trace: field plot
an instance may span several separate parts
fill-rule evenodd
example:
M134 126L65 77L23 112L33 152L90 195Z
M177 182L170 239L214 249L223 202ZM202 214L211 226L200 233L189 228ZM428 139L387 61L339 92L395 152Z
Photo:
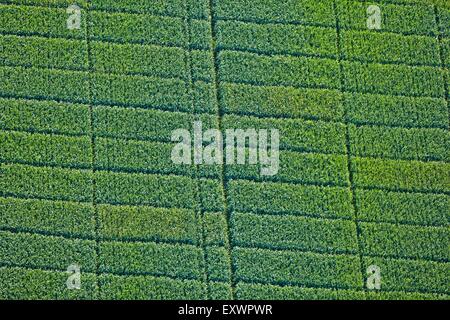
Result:
M0 299L450 299L450 135L449 131L450 65L450 9L446 1L400 0L158 0L0 0ZM195 122L202 122L203 130L216 129L225 134L228 129L277 129L280 135L278 172L271 176L260 175L261 164L229 165L223 162L212 165L175 163L170 156L176 144L170 137L177 128L195 132ZM382 15L380 28L368 28L368 6L376 6ZM81 274L78 288L70 288L72 274ZM371 288L375 267L380 286Z

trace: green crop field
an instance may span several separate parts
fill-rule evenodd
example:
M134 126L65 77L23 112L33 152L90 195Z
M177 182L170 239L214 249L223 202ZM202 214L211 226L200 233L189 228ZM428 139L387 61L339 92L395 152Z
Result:
M449 131L450 65L450 1L441 0L0 0L0 299L282 299L401 299L450 299L450 135ZM227 164L175 163L170 156L176 144L171 135L178 129L193 131L200 120L204 128L225 134L231 129L276 129L279 133L279 167L276 175L261 175L263 163ZM371 8L379 8L380 26L373 27Z

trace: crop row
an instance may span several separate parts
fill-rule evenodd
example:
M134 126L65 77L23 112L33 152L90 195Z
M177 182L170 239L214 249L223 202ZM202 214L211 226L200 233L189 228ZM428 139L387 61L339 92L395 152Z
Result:
M450 261L450 253L448 249L448 244L450 240L450 234L447 227L435 227L399 226L390 224L368 223L359 223L361 246L361 254L366 255L375 255L422 259L431 259L445 261Z
M140 12L144 12L159 15L167 15L184 17L188 11L189 13L189 17L194 18L207 18L209 14L209 10L208 8L209 2L206 0L190 0L186 1L180 0L174 0L151 3L145 0L141 0L130 2L126 0L91 0L90 8L96 9L113 10L126 10Z
M141 74L164 77L174 77L189 80L189 74L186 63L187 55L190 55L193 78L210 81L212 72L212 58L207 51L194 50L187 53L184 49L135 44L119 44L91 41L90 46L90 67L92 71L125 74ZM0 62L9 65L16 65L40 67L61 68L89 71L88 54L86 42L77 40L14 36L6 35L0 37L0 47L3 48L0 54Z
M296 213L310 215L318 215L326 217L337 217L352 218L352 210L349 206L351 200L350 196L345 189L316 187L294 186L288 184L268 183L257 183L245 181L231 181L229 185L230 203L231 208L238 211L286 213ZM359 218L366 221L381 222L394 222L415 224L446 225L448 220L448 215L450 203L450 197L446 195L421 194L389 192L380 190L366 190L356 189L356 199ZM314 197L323 200L324 206L318 204ZM339 196L339 200L334 199Z
M345 125L343 124L297 119L262 119L254 117L245 116L225 115L222 119L224 129L232 129L239 128L244 130L252 128L257 129L278 129L280 136L280 148L290 148L314 152L345 154Z
M446 7L448 8L438 8L439 18L440 22L440 26L441 32L445 37L449 37L450 35L450 8Z
M233 244L236 246L265 247L279 249L295 249L333 253L347 252L356 253L358 248L355 223L349 220L327 220L304 217L290 216L277 216L254 214L232 213L231 225L233 236Z
M240 114L253 114L261 116L269 116L295 118L302 117L327 120L342 121L344 117L344 110L347 109L349 121L357 123L370 123L383 125L429 127L437 127L448 128L448 113L445 99L441 99L421 97L403 97L368 94L352 93L341 94L338 90L314 89L303 89L290 87L268 86L258 86L228 83L222 83L220 87L221 102L225 111Z
M151 4L144 0L135 1L131 3L125 0L80 0L76 2L80 7L85 8L117 11L143 12L158 15L178 16L185 17L189 9L189 17L194 18L207 18L208 14L208 0L190 0L186 1L178 0L170 0L162 2L156 2ZM25 5L39 5L41 6L48 5L60 7L65 7L73 4L73 1L69 0L46 0L42 1L38 0L3 0L2 3L18 4Z
M229 206L231 210L241 212L288 213L302 215L306 215L335 218L339 217L351 219L354 215L353 208L351 202L351 194L350 189L338 187L328 187L306 186L278 183L260 183L238 180L233 180L228 183Z
M190 20L189 27L190 38L183 18L154 16L146 14L112 13L97 11L89 11L89 39L96 39L111 40L124 42L126 41L159 44L173 46L191 46L195 48L209 49L210 45L211 33L208 21L198 20ZM81 22L82 28L78 30L68 30L66 22L68 16L65 8L33 7L0 4L0 31L8 33L23 34L32 34L45 36L86 39L86 14L81 14ZM22 21L27 21L26 25ZM188 39L192 40L188 44Z
M335 90L317 89L302 89L290 87L264 86L254 86L242 84L222 83L220 87L221 102L224 109L227 112L265 116L283 117L294 118L303 117L315 119L331 120L342 121L344 114L344 110L341 93Z
M444 160L449 158L445 148L448 143L448 135L445 131L437 129L402 129L362 126L351 130L352 154L366 156L382 156L432 160ZM180 128L191 130L195 116L189 114L128 108L100 107L93 108L94 128L94 135L106 137L146 139L168 141L173 130ZM90 132L88 106L62 103L5 99L1 99L0 127L10 129L77 134L86 134ZM225 128L278 128L281 132L281 147L320 152L345 153L345 127L338 124L288 119L264 119L229 115L223 117ZM346 104L353 107L350 118L363 119L366 114L360 109L368 96L354 95L346 98ZM437 115L425 122L444 125L446 109L445 100L442 100L442 110L436 111ZM203 115L197 118L202 121L204 129L217 127L215 116ZM416 113L418 117L425 114L425 104L434 100L423 98L415 100L421 111ZM368 112L368 118L375 118L381 111ZM398 98L404 105L413 99L405 98ZM238 96L240 88L236 88L236 93L226 101ZM248 87L250 91L256 87ZM386 109L392 106L388 103ZM377 97L373 97L374 103Z
M380 7L382 20L381 31L404 33L408 34L429 35L436 35L438 32L434 8L430 5L424 5L406 6L391 4L375 3L371 2L370 4L375 4ZM367 9L369 4L352 0L346 0L342 1L337 1L337 5L340 27L344 29L356 29L367 30Z
M101 241L97 244L94 240L67 239L58 237L23 233L13 233L5 231L0 231L1 244L0 263L9 266L22 266L36 268L66 270L70 264L76 263L86 272L96 272L96 262L98 258L98 273L132 274L141 275L146 274L203 280L203 272L206 262L210 280L229 281L230 273L228 251L222 247L205 247L207 259L205 263L202 248L186 244L160 244L149 242L119 242ZM95 252L98 245L98 257Z
M382 3L402 4L409 5L416 5L420 4L424 5L431 5L433 4L439 6L439 8L448 6L448 4L444 1L446 0L424 0L426 1L420 0L377 0L377 2ZM360 0L358 1L365 2L369 2L369 0Z
M73 137L33 134L13 132L2 132L0 134L0 161L7 162L21 162L54 165L67 165L86 168L92 166L92 157L91 142L89 137Z
M159 143L136 141L126 141L99 138L95 140L96 158L95 167L106 170L110 169L127 170L147 172L156 172L164 174L176 174L192 176L197 176L196 168L194 165L174 164L171 158L171 153L174 145L167 143ZM221 174L220 166L209 166L200 166L199 175L204 177L219 178Z
M413 67L401 65L390 65L370 64L354 62L342 62L344 87L346 90L355 91L363 93L371 93L415 96L424 96L440 98L444 98L443 77L444 71L440 69L432 67Z
M349 131L350 133L350 150L353 155L362 156L383 157L387 157L399 159L432 160L450 161L450 135L447 130L439 129L416 129L388 128L369 126L360 126L362 127L351 126Z
M431 194L407 193L390 192L379 190L369 190L355 189L355 199L358 212L358 218L364 221L377 222L404 223L426 225L447 226L450 218L450 196L441 194Z
M67 300L74 299L72 300L95 299L97 296L96 275L92 273L88 273L81 269L82 274L81 279L81 286L80 290L68 290L66 284L69 274L65 272L46 271L37 269L33 270L31 269L3 267L0 270L0 282L2 285L0 288L0 299L8 300L21 300L26 299L35 300L58 299Z
M265 177L260 175L262 164L250 165L232 166L226 167L226 177L233 179L253 179L260 180L305 183L313 183L337 185L348 185L349 183L347 160L346 156L342 155L305 154L286 151L279 152L279 169L277 174L272 177Z
M349 120L355 123L366 123L397 126L437 127L448 129L448 111L446 102L444 98L438 99L434 98L418 97L413 98L409 97L399 97L379 95L354 93L352 94L345 94L345 106L348 111L348 116Z
M450 68L450 38L445 38L441 40L441 44L443 52L444 61L443 61L447 68Z
M450 280L450 275L448 271L450 264L448 263L418 260L393 259L377 257L362 257L363 264L362 269L365 270L371 265L375 265L379 267L382 278L382 289L394 291L414 291L437 292L448 295L450 291L448 284Z
M96 212L92 204L34 199L2 198L0 200L0 209L3 214L0 218L1 226L14 230L24 230L49 234L86 238L112 239L158 241L177 241L185 243L201 244L199 223L200 219L193 210L156 208L145 206L115 206L103 204L96 205ZM228 244L227 234L227 223L223 214L208 212L201 217L204 231L204 244L208 246L224 246ZM95 232L96 220L98 214L98 230Z
M0 231L0 263L4 265L10 265L15 266L17 265L35 268L52 268L61 270L65 270L72 264L76 263L81 266L85 272L95 272L96 266L96 242L88 240L66 239L58 237L21 233L13 233L4 231Z
M222 51L219 55L219 76L222 81L235 82L240 82L264 85L300 86L336 89L340 88L340 81L336 74L340 74L338 61L333 60L298 57L277 56L273 57L257 55L258 54L229 51ZM443 78L444 71L433 67L414 67L398 65L365 64L357 62L342 62L343 70L344 89L357 92L417 96L444 97ZM266 70L272 70L268 74Z
M194 111L192 105L200 106L202 112L214 112L212 87L208 84L203 82L194 82L191 95L188 91L185 81L173 79L161 79L149 77L99 74L89 74L88 72L72 71L46 70L20 67L1 67L0 76L7 80L0 85L0 91L4 95L24 96L28 98L41 98L61 100L83 103L89 103L91 99L96 104L126 104L132 106L151 106L169 110ZM92 95L90 100L89 96L90 90Z
M105 274L97 276L90 273L82 273L82 290L67 290L66 283L68 274L64 272L37 270L18 268L0 268L0 279L4 285L0 290L0 299L93 299L97 298L106 299L204 299L206 295L206 289L205 284L197 280L178 280L160 277L144 276L121 276ZM278 300L303 299L403 299L448 299L448 295L442 294L421 293L397 291L391 292L366 292L358 290L342 290L315 288L309 288L294 286L280 286L265 284L258 284L239 282L236 286L236 298L244 300L274 299ZM231 295L229 285L216 282L209 282L209 289L210 299L229 299ZM97 278L99 285L97 289L96 285Z
M364 299L373 300L432 300L439 299L446 300L450 297L444 294L419 293L405 292L368 291L358 290L339 290L320 288L310 288L295 286L279 286L264 284L256 284L239 282L236 286L236 298L244 300L264 300L268 299L281 300L366 300Z
M78 300L83 299L139 299L146 300L161 299L165 300L176 299L205 299L207 295L206 283L196 280L181 280L162 277L144 276L122 276L106 274L97 275L81 271L81 290L68 290L66 284L68 276L66 272L27 269L15 267L13 268L0 268L0 280L3 285L0 289L0 299L74 299ZM217 282L208 282L209 299L231 299L231 289L228 284Z
M68 234L80 237L95 237L95 214L93 206L90 204L67 202L30 199L0 198L0 210L2 214L0 217L0 225L6 228L36 231L52 234Z
M145 300L170 300L172 299L177 300L184 299L195 300L206 299L208 289L209 299L231 299L231 289L229 285L218 282L209 282L207 290L205 283L195 280L177 280L159 277L157 278L149 276L133 276L99 275L98 279L99 283L100 299L115 300L126 300L130 299Z
M295 285L314 287L319 286L335 287L345 289L358 289L363 287L363 282L361 270L365 270L371 265L376 265L380 267L382 278L382 290L397 291L420 291L437 292L445 294L449 293L448 281L450 277L448 273L448 263L417 260L389 259L385 258L363 257L363 264L361 269L359 257L351 255L325 255L313 253L305 253L294 251L277 251L262 249L248 249L236 247L233 251L233 258L236 270L235 276L237 281L254 282L266 284Z
M278 56L274 57L258 55L259 54L230 51L221 51L218 56L219 63L219 77L221 81L233 82L256 83L262 85L276 85L295 86L322 87L332 89L338 89L340 84L339 77L335 77L339 72L339 65L336 60L296 57ZM266 71L271 69L271 73Z
M298 1L290 0L281 2L274 0L258 0L254 1L248 0L223 0L215 2L214 9L217 18L263 21L281 22L286 23L299 22L331 26L335 27L335 15L333 9L333 0L324 0L319 3L313 0L302 1L300 5Z
M97 276L90 273L82 273L82 285L81 290L67 290L66 283L68 274L64 272L37 270L18 268L0 268L0 279L3 285L0 289L0 299L93 299L97 298L106 299L204 299L206 295L206 289L205 284L197 280L178 280L160 277L144 276L121 276L105 274ZM357 290L340 290L316 288L309 288L294 286L280 286L264 284L258 284L239 282L236 286L236 298L244 300L274 299L278 300L303 299L433 299L448 299L448 295L442 294L403 292L365 292ZM216 282L209 282L209 289L210 299L229 299L231 295L229 285ZM98 278L98 289L96 284Z
M357 256L349 255L326 255L311 253L307 253L292 251L277 251L262 249L251 249L235 247L233 250L233 260L236 268L235 275L236 281L257 282L276 284L284 284L314 286L327 286L345 288L360 288L362 283L359 259Z
M103 106L95 106L92 111L94 132L95 136L122 138L147 139L151 140L166 141L170 140L172 131L181 128L192 130L194 120L201 120L204 129L218 127L216 117L212 115L194 115L186 113L169 112L165 111ZM91 135L90 120L90 110L88 105L75 104L59 102L0 98L0 127L11 130L21 130L35 132L43 132L78 135Z
M275 53L302 54L324 56L337 56L337 34L335 28L324 28L296 25L268 24L261 24L232 21L218 21L216 25L217 31L217 47L220 49L241 49L266 53L270 54Z
M37 101L14 99L8 99L0 98L0 126L2 129L50 132L69 134L86 134L90 133L90 113L89 106L65 103L60 103L49 101Z
M227 0L222 0L215 4L216 17L220 19L233 19L260 22L302 23L307 24L335 27L336 23L336 13L333 8L333 0L325 0L318 3L312 0L304 1L300 4L294 0L286 1L282 3L274 0L267 1L261 0L256 1L242 0L237 1ZM382 3L376 3L381 7L383 21L382 30L391 32L421 34L436 34L438 30L434 12L434 8L430 5L417 5L413 7ZM367 29L367 10L368 4L352 0L348 1L336 1L338 15L341 27L345 28L360 29Z
M439 47L439 43L436 38L421 36L406 36L395 34L386 34L367 31L354 31L344 30L340 32L341 40L341 54L344 59L351 59L361 60L369 62L376 62L397 63L416 64L440 65Z
M261 24L232 21L217 21L217 45L219 49L246 50L270 54L277 54L309 55L327 57L336 57L338 53L336 44L337 38L336 30L332 28L324 28L295 25L269 24ZM378 33L370 31L344 30L340 32L341 50L342 58L351 60L355 59L370 62L383 62L436 65L440 65L439 43L436 38L421 36L408 36L386 33Z
M352 171L354 172L353 179L355 186L359 187L396 189L412 191L439 192L450 192L450 187L448 181L450 181L450 163L434 162L402 161L404 160L389 160L362 158L354 157L351 162Z
M23 197L33 197L86 202L92 202L93 184L94 177L98 194L97 199L98 203L148 205L164 207L197 208L198 204L195 195L197 181L188 177L152 175L139 173L134 174L105 172L97 172L93 174L91 170L80 170L24 166L26 165L10 165L2 164L0 168L1 179L0 184L0 192L7 195L11 194ZM202 204L205 210L220 211L223 205L221 186L220 181L201 179L199 181Z

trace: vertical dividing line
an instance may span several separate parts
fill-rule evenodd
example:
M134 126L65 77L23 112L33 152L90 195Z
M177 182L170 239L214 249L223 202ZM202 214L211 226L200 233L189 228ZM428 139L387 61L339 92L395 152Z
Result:
M445 62L445 57L442 40L443 38L443 30L441 30L441 23L439 14L439 10L437 5L434 5L435 20L438 30L437 36L439 48L440 61L442 72L443 70L443 82L445 98L447 105L448 114L449 126L450 128L450 111L449 98L449 94L447 86L448 77L447 70L448 72Z
M85 25L85 31L87 48L88 70L87 72L88 76L88 99L89 103L90 123L91 139L92 159L91 157L92 165L92 203L94 211L95 223L94 229L95 231L96 247L95 245L96 253L96 262L95 260L96 267L95 271L96 275L96 285L98 298L100 298L99 271L100 250L99 229L99 217L97 205L97 200L96 171L96 148L95 144L94 121L94 115L92 101L92 86L91 82L92 62L91 50L90 35L90 2L91 1L87 0L85 10L86 14Z
M204 229L204 213L201 189L199 166L194 163L196 177L195 190L196 194L195 195L198 206L196 213L198 223L197 228L198 246L202 249L203 263L203 281L205 285L205 294L206 300L209 300L210 296L208 264L208 260L206 246L206 241ZM192 20L190 16L190 10L189 1L185 0L185 5L184 33L186 39L185 53L186 83L186 90L190 100L192 111L194 115L194 119L198 121L196 113L193 95L194 95L192 66L191 57L191 41L192 43L191 26Z
M337 44L337 60L339 65L340 81L340 91L342 96L341 100L343 104L344 110L344 119L346 126L346 131L345 135L346 143L347 165L349 176L350 187L352 199L352 206L354 210L354 220L356 229L356 233L358 246L358 254L360 262L360 268L362 279L362 289L365 293L365 272L363 266L363 257L361 248L360 233L359 221L358 216L358 211L356 203L355 188L353 181L353 176L351 158L351 150L350 127L350 123L349 119L348 112L345 102L344 90L345 88L344 75L344 71L342 63L341 48L341 39L340 26L339 13L336 1L340 0L333 0L333 8L335 15L336 24Z
M217 42L216 17L215 16L215 0L209 0L210 20L211 26L210 26L212 38L211 49L213 57L214 66L213 83L215 87L214 94L218 112L217 111L219 129L224 137L224 133L223 116L225 113L222 107L219 82L219 64ZM228 251L230 262L230 283L232 296L231 297L233 301L235 298L235 289L236 285L235 274L235 266L233 254L232 219L232 214L228 205L228 186L225 171L226 160L225 157L225 152L223 152L222 157L222 185L224 201L224 210L226 214L226 222L228 246Z

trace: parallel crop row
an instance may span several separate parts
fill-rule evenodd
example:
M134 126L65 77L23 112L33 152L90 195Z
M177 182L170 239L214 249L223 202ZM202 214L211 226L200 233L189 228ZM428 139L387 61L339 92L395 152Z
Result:
M177 277L195 279L202 279L202 272L203 254L200 248L193 246L184 244L180 245L135 242L131 243L115 242L106 242L102 241L99 245L99 271L103 272L125 274L144 274Z
M233 129L238 128L246 130L251 128L258 129L278 129L280 136L280 147L297 149L303 151L330 153L345 154L345 125L334 123L296 119L262 119L253 117L229 115L225 115L222 120L225 129Z
M93 237L95 234L95 215L93 206L90 204L86 204L70 202L54 201L32 199L0 198L0 210L2 214L0 217L0 226L15 229L29 230L31 232L37 231L54 234L63 234L84 237Z
M70 137L50 135L33 134L16 132L0 132L0 161L5 162L17 162L37 164L58 165L67 165L84 168L92 166L92 159L91 142L89 137Z
M158 1L151 3L145 0L139 0L131 2L124 0L91 0L91 8L96 9L113 10L145 12L158 15L167 15L185 17L189 12L189 17L194 18L208 18L208 8L209 2L206 0L186 0L188 1L180 0Z
M95 272L96 253L95 249L96 241L72 239L67 239L59 237L38 235L25 233L13 233L4 231L0 231L0 263L13 266L23 266L35 268L49 268L62 270L66 270L70 264L76 263L82 266L85 272Z
M281 151L279 155L279 172L273 177L260 177L261 165L230 166L226 171L226 176L232 179L250 179L276 181L306 183L313 183L337 185L348 185L348 179L347 160L346 156L341 155L305 154L285 151Z
M436 23L434 8L430 5L400 6L402 5L374 3L380 7L382 14L382 31L394 32L410 34L429 35L436 35L438 31L438 27ZM337 1L338 14L341 28L346 28L367 30L367 13L368 3L351 0L345 0L341 1Z
M337 45L336 47L337 36L336 31L332 28L323 28L295 25L271 24L260 24L232 21L218 21L216 26L217 30L217 38L219 49L233 49L237 50L241 49L266 53L271 54L281 53L314 55L323 56L337 56Z
M230 82L256 83L262 85L274 85L297 86L315 87L335 89L339 88L339 77L335 77L339 72L339 66L336 60L321 59L300 57L295 57L277 56L273 57L265 56L249 53L230 51L221 51L218 57L220 63L218 72L220 80Z
M349 120L356 123L363 123L377 124L391 126L398 126L437 127L446 129L449 127L448 120L448 111L445 99L441 99L420 97L413 98L409 97L397 97L391 96L353 93L355 94L345 94L345 106L348 111Z
M92 91L92 101L98 104L121 104L156 107L169 110L193 111L191 105L185 82L181 80L171 79L164 79L148 77L99 74L90 74L86 72L46 70L32 68L14 67L1 67L0 76L7 80L0 85L0 91L4 94L8 95L23 96L29 98L42 98L62 100L83 103L89 103L89 83L91 83ZM212 111L214 107L212 101L212 88L205 82L194 82L193 87L194 105L202 105L202 111Z
M236 286L236 298L242 300L263 300L267 299L280 300L351 300L349 299L364 300L365 296L364 292L355 290L341 289L310 288L299 286L293 286L285 285L281 286L277 285L249 283L240 282Z
M127 42L148 43L175 46L189 46L199 49L210 49L210 44L211 34L208 21L195 20L191 20L190 27L191 40L188 44L188 35L184 20L180 18L154 16L145 14L109 13L92 11L89 15L92 22L90 39L110 40L122 42Z
M177 165L172 162L171 155L174 144L165 143L118 140L99 138L95 140L96 150L96 158L95 167L107 170L112 169L138 171L145 172L155 172L165 174L176 174L193 176L197 175L196 169L194 165L184 165L186 164ZM217 166L202 166L200 175L215 178L220 177L220 168Z
M31 8L27 6L5 5L0 3L0 32L10 32L20 34L33 34L71 38L85 39L85 29L83 28L75 32L68 29L66 23L68 16L66 13L66 8L57 8L35 7ZM86 23L86 15L81 15L81 23L83 27Z
M66 134L88 134L90 131L90 116L88 105L81 105L65 103L58 103L50 101L45 102L17 99L6 99L0 98L0 127L3 129L33 131L52 132Z
M99 205L97 207L99 219L99 224L98 235L107 239L143 240L168 241L177 241L186 242L194 244L198 243L199 237L197 230L198 219L194 211L183 209L170 209L146 207Z
M296 249L317 251L329 253L340 252L347 252L356 253L358 248L356 236L356 229L353 221L335 220L325 220L312 218L291 216L276 216L251 214L233 213L232 219L233 233L233 241L236 246L257 246L279 249Z
M200 20L191 20L189 26L191 30L191 43L187 43L189 38L183 18L156 16L148 14L111 13L100 11L89 11L90 33L90 39L140 42L176 46L191 46L196 48L209 49L211 34L209 30L209 22ZM35 7L31 8L27 6L0 4L0 31L17 34L29 34L45 36L82 39L86 39L86 28L87 14L82 10L81 21L82 28L78 30L68 30L66 23L68 16L65 8Z
M259 284L245 283L241 282L236 285L236 295L238 299L247 300L264 300L268 299L283 300L362 300L366 299L371 300L433 300L438 299L447 300L450 296L443 294L419 293L411 293L398 291L396 292L388 292L349 290L340 289L308 288L297 286L280 286L264 284Z
M92 171L88 170L75 170L31 167L22 165L8 165L2 164L0 167L0 192L7 195L11 194L16 195L21 197L44 198L85 202L92 202L93 186L92 175Z
M0 288L0 299L5 299L21 300L25 299L36 300L56 299L67 300L72 299L76 300L93 299L97 298L96 291L96 275L92 273L83 273L81 290L67 290L66 282L68 277L68 272L45 271L38 269L28 269L16 267L12 268L0 268L0 282L2 285Z
M178 129L185 129L191 132L194 120L200 120L204 129L213 128L218 127L216 117L212 115L202 115L196 116L192 114L140 109L115 107L98 106L93 108L94 126L95 135L118 138L124 138L145 139L163 141L169 141L172 131ZM199 112L198 106L194 106L195 110Z
M0 62L7 65L17 65L41 67L63 68L81 70L86 70L88 67L88 47L85 41L69 39L58 39L35 37L27 37L11 35L4 35L0 37Z
M344 110L341 93L335 90L317 89L301 89L290 87L264 86L255 86L242 84L222 83L220 87L221 100L222 105L226 112L241 114L253 114L263 116L297 118L302 117L327 120L342 120L344 114Z
M360 126L362 127L350 126L350 149L352 154L359 156L389 157L400 159L433 160L450 161L450 135L447 130L437 129L416 129L388 128L368 126Z
M215 10L218 18L247 20L292 23L302 23L335 26L335 15L333 9L333 0L326 0L318 2L313 0L302 1L300 5L298 1L290 0L281 2L274 0L222 0L215 3Z
M90 46L91 67L93 71L127 74L134 74L138 73L147 75L188 79L186 60L188 54L191 55L193 75L194 79L210 80L212 69L212 60L208 52L197 50L187 53L185 49L178 48L160 47L151 45L129 44L119 44L91 41ZM65 68L79 70L88 70L88 51L86 41L16 36L5 35L0 37L0 46L2 50L0 54L0 62L9 65L15 65L58 68Z
M450 253L448 249L448 244L450 240L450 235L447 227L428 227L406 226L400 226L389 224L359 223L362 254L369 255L383 255L399 257L412 258L432 259L436 260L449 261L450 257Z
M93 108L94 128L94 134L98 136L116 138L124 138L143 139L163 141L169 141L173 130L180 128L192 130L194 120L201 120L204 129L217 127L216 117L211 115L201 115L197 117L193 114L131 108L96 106ZM0 98L0 127L4 129L79 135L89 135L91 131L89 106L85 105L59 102Z
M229 182L228 186L229 198L229 204L232 210L244 212L252 212L256 213L260 212L271 213L306 215L335 218L353 218L353 210L351 202L351 193L349 189L337 187L326 187L306 186L276 183L258 183L246 181L235 180Z
M80 170L38 167L34 167L22 165L10 165L2 164L0 168L1 179L0 184L0 189L3 194L25 197L33 197L86 202L92 201L93 178L95 178L98 194L97 201L100 203L148 205L165 207L196 208L197 204L195 195L196 181L187 177L154 175L138 173L134 174L105 172L103 171L93 174L91 170ZM201 179L199 184L202 195L203 207L207 210L220 211L222 207L222 200L219 181Z
M432 292L437 292L448 295L450 291L448 284L450 280L450 275L448 271L450 265L447 261L446 263L429 261L417 260L392 259L368 257L363 257L363 268L365 271L369 265L376 265L383 271L383 290L406 291L410 291L415 292L419 291Z
M388 160L361 158L352 158L352 169L354 172L354 182L357 187L368 187L398 189L402 190L415 191L450 192L450 187L449 183L450 175L450 163L409 161L395 160Z
M310 286L327 286L345 288L360 288L362 283L359 259L357 256L349 255L327 255L289 251L276 251L261 249L247 249L235 247L233 252L236 269L235 277L239 281L246 281L279 284L290 284Z
M396 63L417 64L440 65L439 47L439 43L436 38L424 36L406 36L395 34L386 34L367 31L350 31L344 30L340 32L341 36L341 53L343 58L361 60L371 62L381 62Z
M414 67L399 65L389 65L342 62L345 89L365 93L371 93L414 96L425 96L439 98L444 98L444 89L442 85L444 72L440 69L433 67Z
M446 195L389 192L380 190L367 190L357 189L355 196L359 219L366 221L377 222L406 223L412 224L427 225L446 226L450 218L450 196Z

